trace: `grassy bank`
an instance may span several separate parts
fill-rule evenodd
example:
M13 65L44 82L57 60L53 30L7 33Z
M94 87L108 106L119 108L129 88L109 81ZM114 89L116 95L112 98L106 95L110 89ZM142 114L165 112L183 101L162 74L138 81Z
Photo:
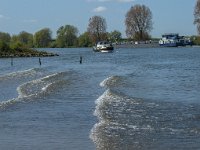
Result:
M41 51L31 50L26 50L28 51L19 52L15 51L7 52L1 52L0 50L0 58L4 58L15 57L45 57L58 56L57 54L49 53Z
M0 46L0 58L17 57L44 57L59 56L56 54L43 51L39 51L31 48L28 48L20 44L14 45L11 46L5 43L2 43L1 41Z

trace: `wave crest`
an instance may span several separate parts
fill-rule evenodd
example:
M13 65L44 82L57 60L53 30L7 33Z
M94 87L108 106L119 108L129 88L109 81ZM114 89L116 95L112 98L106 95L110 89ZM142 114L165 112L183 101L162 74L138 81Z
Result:
M120 83L122 77L118 76L113 76L109 77L102 81L100 84L101 87L110 87L115 86Z
M30 69L21 71L14 72L1 76L0 77L0 81L9 80L15 78L17 79L20 78L28 77L36 75L37 73L41 71L41 69L39 68L34 68Z
M64 85L68 84L70 81L69 76L69 72L59 72L61 73L57 73L46 76L42 78L30 81L23 84L18 87L17 86L18 97L5 101L1 102L0 104L0 108L5 108L16 103L24 101L31 100L34 98L43 97L52 92L60 88Z

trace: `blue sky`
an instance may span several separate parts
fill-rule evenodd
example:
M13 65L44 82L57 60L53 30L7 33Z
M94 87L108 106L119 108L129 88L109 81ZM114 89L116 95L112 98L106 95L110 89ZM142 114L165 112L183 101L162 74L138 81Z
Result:
M108 32L115 30L119 30L125 37L125 24L124 26L125 15L130 8L136 4L143 4L150 8L152 12L153 16L153 29L151 33L152 37L160 37L164 33L178 33L181 35L197 35L196 28L193 24L194 17L193 13L196 0L0 0L0 32L7 32L11 34L17 34L22 31L26 31L33 34L43 28L49 27L53 32L53 34L55 37L57 29L61 26L69 24L76 26L79 30L79 35L87 30L88 22L89 18L95 15L99 15L104 17L106 19L108 28L107 29Z

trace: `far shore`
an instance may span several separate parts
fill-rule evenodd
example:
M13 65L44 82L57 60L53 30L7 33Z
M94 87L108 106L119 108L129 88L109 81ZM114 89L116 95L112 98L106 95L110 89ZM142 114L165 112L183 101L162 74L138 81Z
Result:
M141 43L139 44L117 44L113 46L116 48L158 48L161 46L157 43Z
M168 48L165 46L161 46L157 43L144 43L140 44L122 44L114 45L115 48ZM193 48L194 47L200 47L197 45L192 45ZM191 46L184 46L187 47L191 47ZM182 46L177 46L180 47ZM184 47L183 45L182 47ZM174 48L176 48L175 46Z
M10 58L27 57L47 57L60 56L57 54L53 53L44 51L40 51L35 49L28 49L30 50L26 50L21 52L14 51L6 52L1 52L0 50L0 58ZM132 49L137 48L165 48L167 47L161 46L157 43L144 43L136 44L126 43L124 44L113 44L113 45L115 49L124 48L134 48ZM198 47L197 45L193 45L193 47ZM190 46L185 46L188 47L192 47Z

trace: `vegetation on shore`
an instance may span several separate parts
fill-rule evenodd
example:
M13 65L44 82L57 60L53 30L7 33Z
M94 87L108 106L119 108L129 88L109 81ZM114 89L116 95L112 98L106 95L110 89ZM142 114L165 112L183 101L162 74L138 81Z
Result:
M29 33L25 31L20 32L18 35L12 35L12 36L8 33L0 32L0 57L32 57L39 56L37 57L50 56L55 56L55 54L44 52L40 52L32 48L54 48L59 47L57 48L80 47L90 47L94 45L97 41L102 40L108 40L114 43L118 43L130 41L145 41L149 40L153 41L150 35L151 30L153 29L152 16L153 16L151 10L147 6L143 5L135 5L128 10L125 19L126 31L127 39L122 39L122 34L117 30L112 31L110 33L106 31L107 27L106 19L100 16L92 16L89 20L87 31L80 35L79 34L78 28L72 25L66 25L62 26L58 29L56 34L56 38L52 39L52 31L48 28L44 28L40 30L33 34ZM194 24L196 24L200 35L200 0L197 0L194 12ZM192 42L197 45L200 45L200 36L190 36Z
M0 41L0 58L17 57L43 57L58 56L57 54L45 52L46 51L40 51L30 48L27 47L19 43L14 44L12 45L8 45L7 43Z

